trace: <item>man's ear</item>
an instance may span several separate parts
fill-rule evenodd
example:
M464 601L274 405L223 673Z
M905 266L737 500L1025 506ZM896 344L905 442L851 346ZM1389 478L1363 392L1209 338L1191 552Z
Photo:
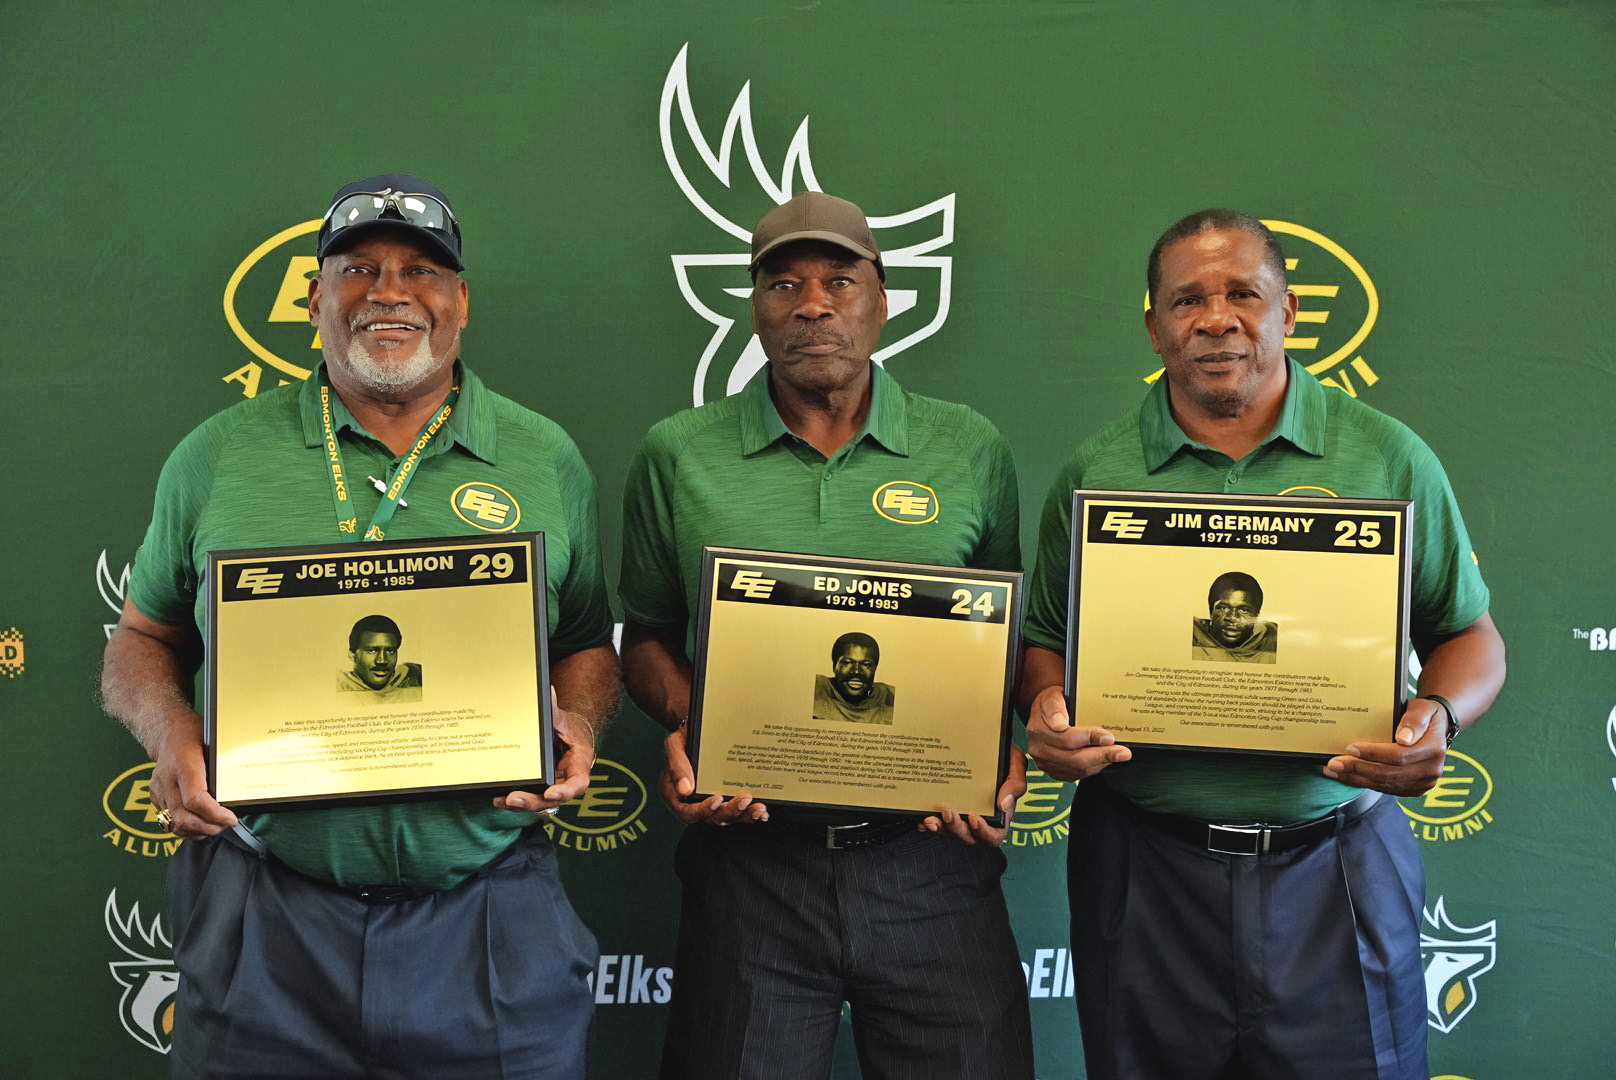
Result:
M319 302L322 290L323 269L309 280L308 299L307 304L309 312L309 320L311 325L318 327L319 321Z

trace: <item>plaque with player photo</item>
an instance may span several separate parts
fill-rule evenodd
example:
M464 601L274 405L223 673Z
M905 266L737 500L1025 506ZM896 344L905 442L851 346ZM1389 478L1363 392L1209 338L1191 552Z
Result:
M1003 823L995 798L1007 773L1011 695L1018 657L1022 591L1019 573L708 547L705 552L688 741L697 799L748 794L769 803L924 816L946 808Z
M552 719L546 646L547 611L542 533L211 552L207 558L204 732L210 794L238 812L369 803L482 792L541 791L553 782Z
M1076 722L1105 728L1129 745L1330 757L1355 740L1390 742L1407 694L1411 503L1404 501L1077 490L1073 495L1066 694Z

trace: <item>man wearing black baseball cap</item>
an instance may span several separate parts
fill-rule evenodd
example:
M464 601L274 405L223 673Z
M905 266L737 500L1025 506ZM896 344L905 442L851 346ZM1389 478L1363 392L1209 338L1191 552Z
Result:
M558 426L490 390L459 359L469 311L460 226L447 195L413 176L386 174L342 186L330 202L318 239L320 274L310 283L309 308L325 358L305 383L261 394L205 421L170 456L159 481L152 521L131 573L125 608L107 647L102 689L107 710L137 736L156 762L150 792L162 826L186 839L171 863L170 907L180 981L170 1062L174 1077L364 1076L581 1078L593 998L586 983L597 949L560 888L553 851L539 818L585 791L599 731L616 709L620 682L600 564L594 481L571 440ZM237 815L207 793L199 718L189 700L206 600L197 589L210 551L499 533L519 526L570 554L549 571L549 644L556 733L565 746L553 786L541 791ZM438 640L465 628L437 627Z
M383 174L344 185L338 190L322 220L316 251L321 260L345 250L376 226L389 225L424 243L436 260L458 272L464 269L461 254L461 229L446 195L431 185L407 174Z
M646 435L626 484L623 577L625 675L630 694L645 712L670 730L662 791L671 808L688 826L680 840L681 916L675 981L662 1067L664 1080L730 1077L806 1078L827 1076L844 1002L849 1003L858 1056L866 1075L1021 1079L1033 1076L1027 992L999 883L1005 829L946 809L924 820L845 811L795 813L742 796L685 803L693 782L682 728L692 702L687 630L698 609L704 544L1009 570L1020 566L1016 471L1007 443L987 419L963 406L907 393L872 357L887 316L885 265L863 212L851 201L807 191L764 214L752 235L752 324L769 363L736 395L663 420ZM997 800L1007 816L1026 786L1020 753L1014 750L1012 771ZM917 502L883 508L878 494L896 480L932 494ZM997 714L966 719L997 726Z

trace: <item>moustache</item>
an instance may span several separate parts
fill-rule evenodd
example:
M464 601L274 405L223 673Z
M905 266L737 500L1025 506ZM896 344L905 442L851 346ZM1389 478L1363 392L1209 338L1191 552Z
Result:
M830 344L845 348L851 345L850 339L833 331L824 330L805 329L789 335L785 343L787 349L796 349L800 347Z
M357 332L367 324L376 321L396 322L412 326L419 330L428 328L428 320L418 315L401 315L394 309L381 305L371 305L350 317L350 331Z

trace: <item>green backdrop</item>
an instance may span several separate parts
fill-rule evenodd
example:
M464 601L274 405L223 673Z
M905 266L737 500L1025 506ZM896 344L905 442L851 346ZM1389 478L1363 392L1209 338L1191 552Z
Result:
M883 4L121 5L4 5L4 200L12 292L4 371L5 556L0 584L0 706L8 739L3 998L13 1076L160 1077L172 1018L163 873L170 850L143 797L144 756L93 700L99 657L165 454L201 418L304 370L317 356L298 300L313 257L307 224L340 181L392 168L418 172L452 193L465 223L473 316L464 355L495 388L559 420L579 442L603 490L603 539L615 577L621 483L635 443L651 423L747 371L742 232L785 188L813 184L854 198L879 219L895 303L883 359L910 389L971 403L1001 426L1017 452L1028 516L1073 445L1136 400L1155 367L1140 321L1147 246L1180 213L1231 204L1273 221L1290 248L1306 313L1291 350L1326 380L1413 424L1444 459L1468 518L1512 660L1509 686L1431 795L1404 804L1427 855L1432 1072L1474 1078L1608 1074L1616 797L1616 514L1608 493L1616 363L1598 322L1611 287L1616 22L1604 3L887 3ZM556 825L571 895L601 940L595 1074L648 1076L664 1022L676 895L669 859L677 824L652 792L660 751L653 725L628 708L605 746L594 790ZM1040 1077L1080 1077L1061 871L1069 790L1036 778L1012 835L1007 886L1033 1001Z

